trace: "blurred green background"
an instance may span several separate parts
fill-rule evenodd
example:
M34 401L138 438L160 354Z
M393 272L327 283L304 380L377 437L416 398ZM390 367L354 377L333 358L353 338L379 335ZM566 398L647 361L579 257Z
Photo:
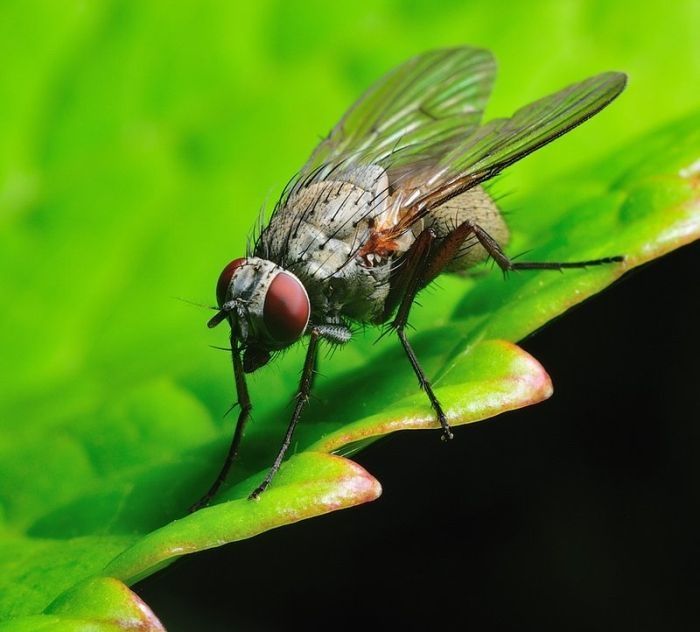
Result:
M600 116L509 170L504 182L507 209L517 211L519 197L583 161L589 162L642 133L692 111L700 105L700 2L546 1L496 3L487 0L428 2L236 2L4 1L0 4L0 319L0 436L29 437L38 424L46 431L47 445L35 447L43 476L29 480L0 480L2 496L9 499L21 485L28 495L61 495L50 452L70 449L70 438L57 431L78 419L99 425L100 416L126 393L145 391L144 405L168 397L193 416L211 417L223 429L229 422L220 418L232 399L228 360L207 346L225 342L225 331L210 332L203 326L209 313L178 298L210 305L221 266L242 253L249 230L263 203L270 206L289 177L300 167L317 141L367 85L400 61L426 49L467 43L493 49L501 70L486 117L506 115L523 104L602 70L624 70L631 76L628 90ZM284 377L298 362L298 349L251 382L261 414L288 398ZM352 364L356 353L351 347L331 360L336 366ZM0 512L20 511L10 502ZM0 458L10 456L0 440Z

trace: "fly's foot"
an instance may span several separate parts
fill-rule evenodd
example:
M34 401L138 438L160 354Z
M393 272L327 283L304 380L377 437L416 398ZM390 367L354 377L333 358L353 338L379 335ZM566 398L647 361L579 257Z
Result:
M212 496L208 494L202 498L188 508L188 513L194 513L203 508L208 506L210 504Z
M454 438L454 436L449 425L446 422L443 426L443 431L441 436L441 440L444 442L448 442Z
M444 442L448 442L454 438L451 428L444 413L441 408L438 411L438 420L441 426L442 430L441 440Z
M266 479L248 496L248 500L258 500L259 496L266 490L270 483L271 482Z

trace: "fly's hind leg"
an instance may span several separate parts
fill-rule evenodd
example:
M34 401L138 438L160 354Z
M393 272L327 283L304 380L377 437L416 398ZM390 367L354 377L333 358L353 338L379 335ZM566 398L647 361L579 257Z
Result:
M453 257L440 271L463 273L485 260L490 256L504 272L518 270L560 270L620 262L624 258L618 256L575 262L513 262L503 251L503 246L507 244L509 237L508 228L498 207L489 194L481 187L475 187L454 198L431 213L431 227L436 233L438 240L455 238L456 233L464 235L460 248L455 251Z
M617 256L577 262L513 262L502 250L509 240L509 231L502 214L491 195L482 187L474 187L442 205L432 212L430 226L435 232L439 241L455 239L461 234L462 240L459 248L453 252L453 256L440 271L455 272L465 272L477 264L491 257L504 272L519 270L559 270L613 263L622 261L623 257Z
M405 331L411 306L418 292L445 270L458 254L466 240L473 236L503 271L517 270L581 268L589 266L613 263L623 261L624 257L616 256L577 262L514 262L505 254L496 240L477 224L467 219L442 238L438 239L432 227L424 229L406 254L402 263L392 281L392 285L387 301L384 317L387 318L399 302L396 314L390 325L396 332L422 388L426 393L443 429L443 439L447 440L453 437L446 415L409 342Z
M497 241L478 225L470 222L464 222L469 228L469 232L473 234L481 245L497 264L504 272L520 270L558 270L578 268L622 262L625 258L622 256L613 256L589 260L570 262L514 262L504 253Z
M508 228L502 213L492 196L482 187L474 187L449 201L431 212L425 224L434 230L439 240L447 238L466 222L481 226L502 246L507 245L510 236ZM451 259L441 271L462 274L474 274L474 268L489 257L488 253L477 240L472 232L466 235Z

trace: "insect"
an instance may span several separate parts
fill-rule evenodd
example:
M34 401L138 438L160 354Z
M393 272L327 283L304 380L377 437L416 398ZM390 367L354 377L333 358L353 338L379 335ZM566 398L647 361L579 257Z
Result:
M383 325L395 332L442 429L443 439L453 438L448 419L406 335L407 319L416 294L443 272L462 272L491 257L503 271L576 268L622 261L620 256L577 262L514 262L502 250L510 234L498 207L481 185L515 162L562 135L603 109L625 88L626 75L613 72L599 74L521 108L512 117L480 122L495 76L496 65L490 51L467 47L429 51L406 61L371 86L324 139L284 191L270 219L244 257L233 260L223 269L217 284L218 311L208 324L210 328L228 320L239 415L231 444L220 474L192 511L208 504L225 480L238 452L251 406L245 375L262 367L277 352L307 337L308 346L293 412L279 451L265 478L249 497L255 499L266 489L280 467L309 396L320 342L342 345L350 341L352 323Z

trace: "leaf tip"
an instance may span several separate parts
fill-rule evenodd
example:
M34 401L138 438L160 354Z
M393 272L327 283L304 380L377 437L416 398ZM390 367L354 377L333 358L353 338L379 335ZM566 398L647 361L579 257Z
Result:
M340 509L373 501L381 495L382 489L380 482L361 466L355 462L340 456L331 454L324 454L324 459L338 459L344 470L342 477L325 496L320 503L329 511Z
M93 625L110 624L119 629L128 630L139 630L145 632L165 632L165 628L147 604L123 583L114 577L96 577L80 582L57 598L45 610L45 615L55 615L69 619L83 620L91 630Z

